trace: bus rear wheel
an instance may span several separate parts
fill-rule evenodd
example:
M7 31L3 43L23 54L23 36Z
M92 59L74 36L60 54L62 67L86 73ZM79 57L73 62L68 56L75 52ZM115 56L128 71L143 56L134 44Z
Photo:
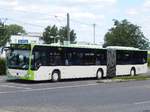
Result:
M58 82L60 79L60 72L56 71L55 70L52 74L52 79L51 77L52 81L53 82Z
M103 71L104 70L101 69L97 70L96 78L98 79L102 79L103 77Z

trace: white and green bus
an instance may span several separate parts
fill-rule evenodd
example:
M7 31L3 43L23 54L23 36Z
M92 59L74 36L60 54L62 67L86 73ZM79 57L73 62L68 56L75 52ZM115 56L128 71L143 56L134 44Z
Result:
M9 79L20 79L38 81L50 80L54 81L58 81L62 79L86 78L90 78L94 77L98 79L105 77L112 77L122 75L134 75L144 73L147 71L147 51L144 51L133 48L118 47L112 48L114 47L104 48L106 49L98 47L100 46L90 45L78 45L74 44L66 45L41 45L15 44L11 44L11 45L7 50L7 75Z

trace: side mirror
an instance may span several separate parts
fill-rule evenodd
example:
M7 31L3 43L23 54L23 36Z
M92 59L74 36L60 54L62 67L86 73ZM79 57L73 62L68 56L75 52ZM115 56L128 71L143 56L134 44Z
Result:
M1 48L0 54L2 54L4 50L4 48Z
M1 50L0 54L1 52L1 55L4 51L8 52L7 51L12 49L9 47L3 47Z

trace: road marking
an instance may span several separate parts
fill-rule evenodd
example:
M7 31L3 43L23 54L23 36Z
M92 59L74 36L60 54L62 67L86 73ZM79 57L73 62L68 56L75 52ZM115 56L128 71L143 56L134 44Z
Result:
M5 81L5 79L0 79L0 81Z
M17 88L24 89L24 90L11 91L1 92L0 93L1 94L6 93L4 94L8 93L12 93L25 92L39 91L50 90L62 89L73 88L83 87L94 86L99 85L99 83L90 83L92 84L88 83L90 84L85 84L81 85L83 84L79 85L80 84L69 86L61 86L46 88L39 88L35 89L26 87L20 87L5 85L0 85L0 86L7 87ZM147 85L142 85L144 86L131 86L133 87L129 86L121 87L122 88L136 88L147 87ZM139 104L144 102L137 102L133 104Z
M18 86L30 86L26 84L15 83L8 83L9 85Z
M149 101L147 101L135 102L134 104L138 105L141 104L145 104L150 103L150 99Z
M14 86L6 85L0 85L2 87L14 88L21 89L31 89L33 88L21 87Z
M48 82L44 83L44 82L32 84L25 84L25 86L42 86L53 85L57 85L55 86L59 85L57 86L62 85L66 84L64 85L68 84L66 85L71 84L79 84L80 82L74 81L76 82L72 81L74 82L60 82L54 83L50 82L46 83ZM21 83L20 85L22 85ZM83 82L81 82L81 83L82 83ZM92 83L92 82L91 81L91 83ZM95 83L95 82L94 81L94 83ZM84 84L85 84L85 83L84 82ZM88 83L87 82L87 84L88 84Z
M47 88L33 89L32 88L24 90L13 91L1 92L0 93L1 94L13 93L26 92L39 91L50 90L63 89L72 88L85 87L99 85L97 84L87 84L85 85L79 85L69 86L55 87Z

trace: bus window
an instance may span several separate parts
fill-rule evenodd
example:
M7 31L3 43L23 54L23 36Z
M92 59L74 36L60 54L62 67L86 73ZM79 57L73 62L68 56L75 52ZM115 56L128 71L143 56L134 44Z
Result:
M16 69L14 68L19 69L28 69L29 65L29 51L27 50L13 50L15 51L11 51L10 54L7 55L9 55L7 59L8 59L8 66L9 68L13 68Z
M72 53L71 61L72 65L79 65L80 63L79 55L75 52Z
M85 53L84 56L84 64L87 65L95 65L95 58L94 53Z
M61 65L61 57L59 53L54 53L54 65Z
M125 64L126 65L127 64L131 64L132 62L132 54L134 54L130 51L122 51L118 50L117 53L116 59L116 63L120 65Z
M101 63L101 56L102 55L98 54L96 56L96 65L100 65Z
M46 52L42 52L37 51L33 52L33 54L32 58L33 56L31 63L32 63L32 67L31 68L33 69L37 69L41 66L47 66L47 59Z

